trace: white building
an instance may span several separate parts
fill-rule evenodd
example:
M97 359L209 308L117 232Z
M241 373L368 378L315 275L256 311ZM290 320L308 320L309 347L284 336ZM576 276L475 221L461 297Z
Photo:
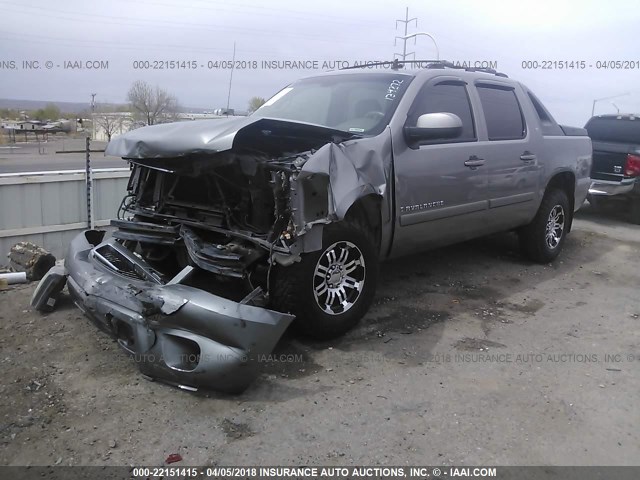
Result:
M134 122L131 112L106 112L102 113L96 113L92 114L92 136L94 140L103 141L108 141L110 137L116 136L131 130Z

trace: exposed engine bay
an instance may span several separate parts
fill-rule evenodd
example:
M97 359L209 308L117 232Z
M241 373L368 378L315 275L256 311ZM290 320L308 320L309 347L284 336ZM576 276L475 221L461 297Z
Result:
M112 223L118 228L113 235L129 248L134 249L166 275L171 276L189 264L193 264L203 270L226 277L240 278L247 281L249 286L266 287L268 269L267 260L270 254L279 253L282 262L293 261L291 248L296 238L296 228L292 214L291 190L300 164L307 159L304 155L271 161L257 154L227 152L208 158L182 159L179 169L169 170L156 166L150 167L140 163L132 163L132 173L128 187L129 193L122 202L118 220ZM310 197L321 197L326 206L327 192L325 183L310 193ZM324 219L328 213L320 208L316 215Z
M301 174L303 167L321 146L343 140L346 133L297 124L294 136L289 123L280 121L268 129L262 127L269 120L262 120L236 133L233 149L216 153L196 152L178 158L128 159L132 169L126 195L121 204L117 219L111 224L118 228L113 234L125 247L141 256L166 278L171 278L188 265L218 276L221 281L239 280L244 294L259 287L264 293L269 291L270 272L275 264L286 266L298 261L300 253L320 249L322 226L338 218L332 200L330 178L325 174ZM259 145L260 149L250 149L247 145Z

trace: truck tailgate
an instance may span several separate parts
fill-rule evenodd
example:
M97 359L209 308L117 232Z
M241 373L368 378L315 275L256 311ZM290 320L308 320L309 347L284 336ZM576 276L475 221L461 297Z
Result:
M621 181L624 177L624 171L627 155L634 152L636 147L626 144L601 142L593 141L593 160L591 174L591 178L599 180L616 181Z

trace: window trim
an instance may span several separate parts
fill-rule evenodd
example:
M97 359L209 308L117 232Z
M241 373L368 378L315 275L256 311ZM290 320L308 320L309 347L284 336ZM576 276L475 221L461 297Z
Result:
M528 132L528 128L522 107L514 86L502 84L485 82L476 82L475 86L478 94L478 100L482 109L482 113L486 129L487 137L488 141L515 141L527 138ZM520 137L491 137L489 131L489 126L486 117L485 110L480 93L480 88L506 91L510 91L513 95L516 101L516 105L518 106L523 127L522 134Z
M440 145L460 143L464 143L479 142L478 130L476 122L476 118L469 90L469 86L467 82L459 79L449 78L444 79L440 78L425 83L420 89L407 113L407 118L403 127L414 125L409 125L409 118L415 113L419 101L424 91L444 84L462 86L466 95L471 117L471 123L473 130L473 138L463 139L456 138L450 139L434 140L424 141L419 144L417 148L427 145Z

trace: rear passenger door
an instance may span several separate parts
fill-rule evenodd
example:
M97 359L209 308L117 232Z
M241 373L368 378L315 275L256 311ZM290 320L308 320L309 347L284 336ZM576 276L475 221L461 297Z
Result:
M518 93L513 85L483 80L475 84L475 92L484 119L483 128L480 134L480 151L488 172L488 197L489 203L488 220L492 230L497 231L511 228L527 223L535 212L540 169L539 152L533 151L531 140L533 133L528 129Z

